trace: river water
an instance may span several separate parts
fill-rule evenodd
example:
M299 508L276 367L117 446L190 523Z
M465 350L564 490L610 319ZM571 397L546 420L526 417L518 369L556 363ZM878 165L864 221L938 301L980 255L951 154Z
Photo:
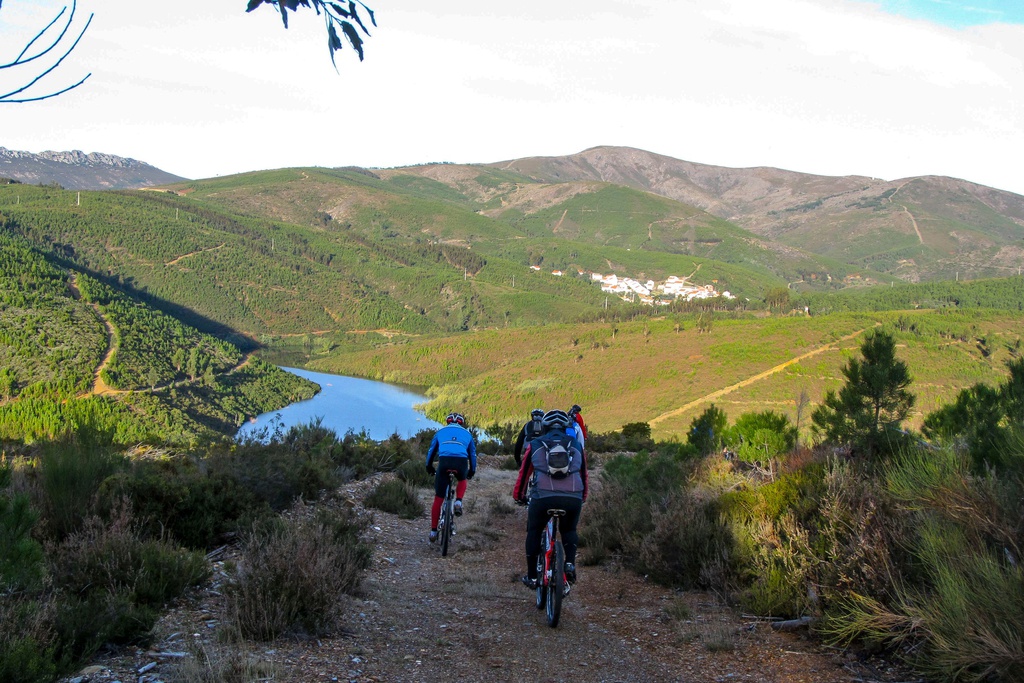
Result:
M265 413L242 426L235 438L241 438L256 435L266 428L270 434L279 428L285 433L291 426L307 424L322 417L322 426L332 430L342 437L350 429L356 432L365 431L373 440L385 440L395 433L406 439L421 430L437 428L442 426L413 409L415 405L427 402L428 398L403 387L370 380L284 367L282 369L320 384L321 391L313 398L291 404L279 410Z

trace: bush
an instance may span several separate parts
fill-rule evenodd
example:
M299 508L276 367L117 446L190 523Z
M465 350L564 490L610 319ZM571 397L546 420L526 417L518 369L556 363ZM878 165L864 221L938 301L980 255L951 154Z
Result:
M328 633L336 627L341 614L340 594L352 591L358 586L363 570L369 565L371 549L358 539L365 526L349 513L324 512L313 518L303 518L304 508L296 510L296 518L268 520L257 524L241 538L241 554L228 593L228 608L231 621L244 637L267 641L284 634L301 632L312 634Z
M50 551L51 574L56 586L72 595L83 596L94 594L125 594L134 605L160 607L179 595L189 586L197 585L208 576L209 569L202 554L181 548L165 540L146 540L142 538L128 507L120 508L109 526L96 517L89 519L81 531L75 533Z
M0 595L9 592L32 591L41 587L44 567L42 546L30 536L39 515L29 507L28 497L22 494L9 496L4 490L10 478L10 469L0 461Z
M733 427L726 432L726 441L734 448L737 455L742 461L767 463L792 450L796 443L797 431L786 416L770 410L757 413L745 413L739 417Z
M129 471L119 473L107 479L100 488L98 509L109 517L123 499L129 500L145 535L151 537L167 534L185 546L196 549L206 549L220 542L225 534L236 531L240 520L268 513L271 506L224 471L217 465L213 473L199 461L189 456L170 456L156 459L136 460Z
M513 451L516 440L523 425L510 422L504 423L493 423L484 429L489 438L480 444L481 448L487 447L484 452L488 454L509 453Z
M102 482L109 476L127 467L127 458L110 447L109 440L91 430L83 428L69 438L43 445L39 459L40 509L43 515L43 527L47 536L53 540L59 541L80 528L86 517L95 512L95 497Z
M677 491L651 504L652 531L646 534L632 534L624 541L624 551L632 558L635 569L658 583L687 589L698 588L721 588L720 578L709 573L708 569L724 562L728 555L729 543L725 529L718 519L717 506L710 501L704 501L691 489Z
M418 487L433 487L434 477L427 472L423 462L418 460L405 460L396 470L396 474L399 479Z
M811 597L814 555L811 551L808 532L798 524L793 515L786 513L779 521L761 518L732 526L737 548L744 554L741 577L746 585L740 596L740 601L745 609L762 616L792 618L808 614L817 607Z
M619 432L602 433L590 432L585 444L588 456L592 453L636 452L653 450L655 445L651 437L650 424L643 422L625 424Z
M668 500L681 492L690 468L686 461L673 456L641 452L635 456L617 455L606 463L601 474L601 486L588 501L586 514L582 517L581 544L587 548L586 561L592 563L599 562L612 554L625 553L630 563L638 562L642 539L655 531L658 506L651 501ZM650 561L650 553L644 556Z
M383 481L376 486L365 498L365 505L390 513L396 514L405 519L412 519L422 516L425 508L419 499L416 486L411 482L396 478Z
M210 477L226 477L275 511L287 509L299 496L309 500L316 499L322 491L335 488L347 479L337 459L340 442L317 441L317 448L311 448L310 443L313 437L298 437L290 443L273 442L266 444L249 442L229 447L217 447L207 454L204 463ZM290 434L299 428L293 428Z
M0 681L12 683L48 683L56 678L58 668L55 658L55 634L52 627L51 606L36 600L6 594L0 602Z
M705 411L691 421L688 437L688 442L695 447L700 455L707 455L717 450L718 444L725 432L727 424L726 414L712 403Z
M84 597L73 596L65 593L55 606L54 627L57 634L57 661L61 669L72 668L89 659L106 644L121 645L143 642L155 625L159 615L157 608L136 604L127 590L110 592L94 590Z

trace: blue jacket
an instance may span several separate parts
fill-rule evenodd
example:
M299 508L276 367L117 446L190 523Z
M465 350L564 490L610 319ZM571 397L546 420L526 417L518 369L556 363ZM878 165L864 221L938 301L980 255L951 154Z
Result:
M426 457L426 464L429 466L435 457L456 457L469 458L469 470L475 470L477 466L476 455L476 447L471 433L463 427L456 424L450 424L440 429L435 435L432 441Z

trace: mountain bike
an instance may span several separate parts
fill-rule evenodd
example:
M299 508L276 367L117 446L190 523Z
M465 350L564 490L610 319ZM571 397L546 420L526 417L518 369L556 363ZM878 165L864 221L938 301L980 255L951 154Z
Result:
M448 482L443 503L441 508L438 526L438 533L440 544L441 556L447 556L450 548L450 539L455 533L455 524L454 505L456 498L457 477L455 470L447 470Z
M546 615L549 626L553 628L558 626L563 597L569 594L570 586L565 576L565 554L559 531L559 518L565 515L566 511L561 509L551 509L547 511L549 517L541 538L541 553L537 560L538 580L536 603L537 609L546 609Z

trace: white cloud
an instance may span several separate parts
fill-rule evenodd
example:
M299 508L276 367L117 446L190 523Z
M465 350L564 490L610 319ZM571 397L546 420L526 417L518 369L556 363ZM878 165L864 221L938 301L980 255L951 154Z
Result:
M175 6L131 0L80 0L80 9L96 12L96 20L66 72L94 71L86 86L55 100L32 105L0 106L0 146L31 151L73 148L132 156L193 178L284 165L396 165L429 161L486 162L530 155L559 155L602 144L630 145L692 161L731 166L769 165L815 173L867 175L890 178L929 174L952 175L1024 194L1024 177L1015 166L1024 153L1024 26L1002 24L959 30L883 13L875 3L845 0L564 0L558 3L499 4L453 0L426 9L418 0L372 3L380 25L368 41L366 62L358 63L350 49L338 54L339 77L330 65L321 20L308 11L294 14L288 31L267 7L246 15L243 0ZM48 16L63 0L37 0L34 11ZM17 3L0 9L0 21L16 14ZM8 44L5 25L0 24L0 44Z

